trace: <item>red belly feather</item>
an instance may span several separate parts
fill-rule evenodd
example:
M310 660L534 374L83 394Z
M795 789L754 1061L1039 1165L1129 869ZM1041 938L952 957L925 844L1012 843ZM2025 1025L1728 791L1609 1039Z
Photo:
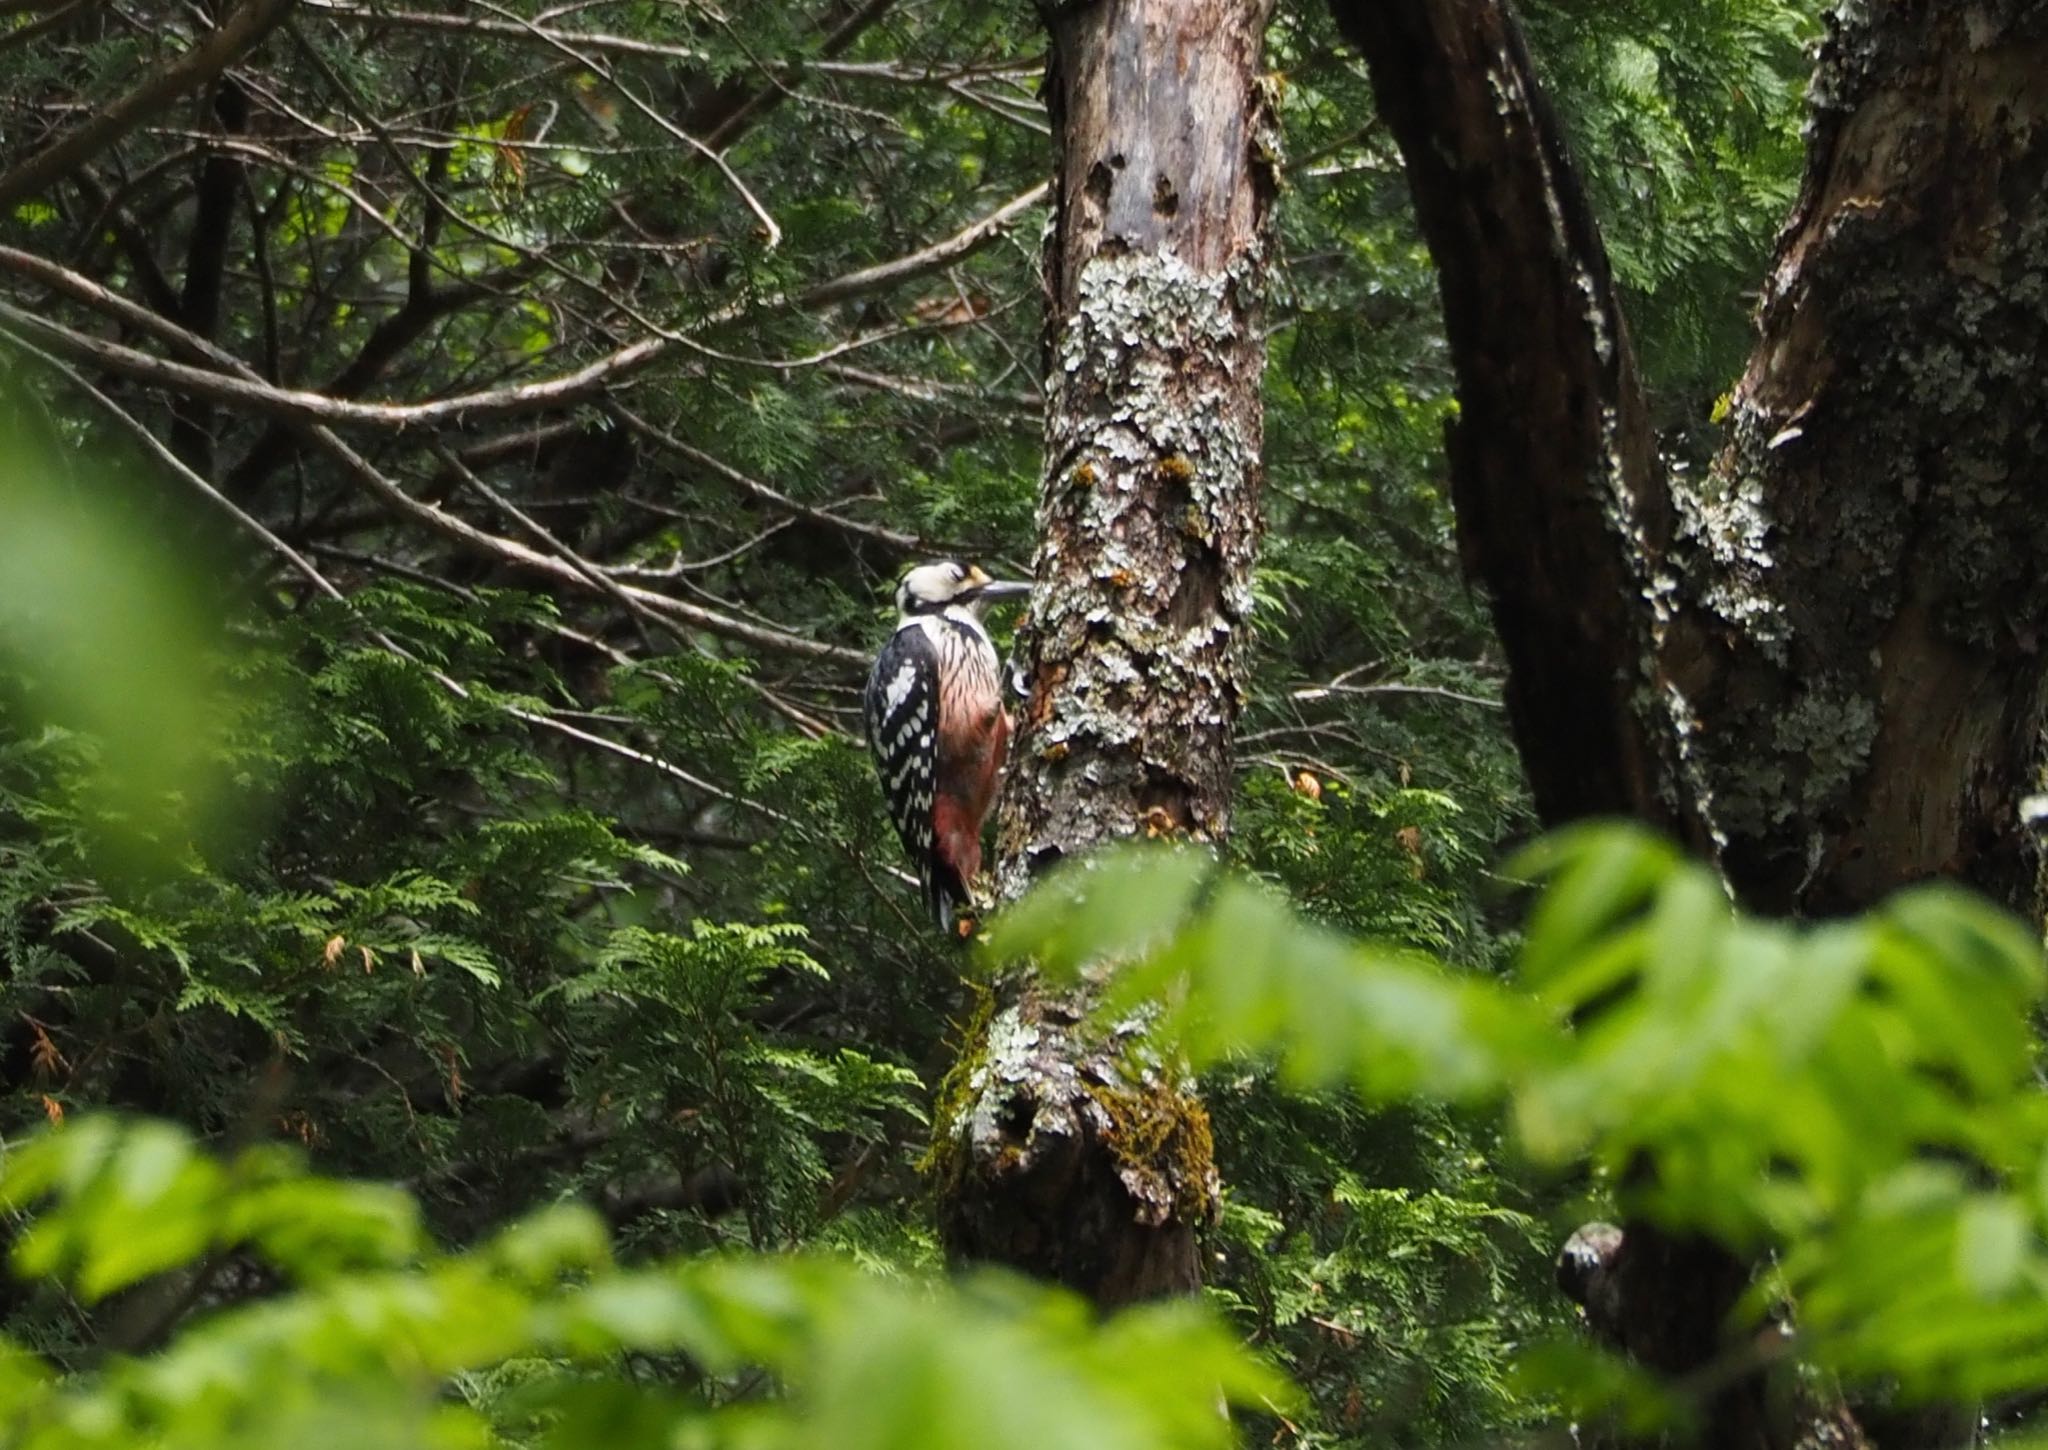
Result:
M981 863L981 827L993 801L1006 756L1011 724L997 688L942 695L938 745L938 781L932 810L936 851L966 887L979 872Z

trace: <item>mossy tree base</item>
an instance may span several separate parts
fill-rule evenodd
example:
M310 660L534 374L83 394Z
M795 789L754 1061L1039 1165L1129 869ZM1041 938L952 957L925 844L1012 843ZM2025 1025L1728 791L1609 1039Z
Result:
M942 1199L941 1233L950 1251L962 1256L992 1259L1088 1293L1106 1307L1201 1287L1196 1232L1214 1218L1219 1189L1207 1111L1171 1068L1147 1057L1140 1023L1103 1030L1086 1022L1083 998L1048 993L1019 978L1009 989L1020 1000L978 1024L940 1106L931 1165Z

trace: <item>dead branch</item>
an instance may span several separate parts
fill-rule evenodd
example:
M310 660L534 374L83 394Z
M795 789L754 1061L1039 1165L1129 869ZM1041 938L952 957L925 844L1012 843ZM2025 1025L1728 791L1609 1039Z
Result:
M178 98L212 81L261 42L287 15L294 0L244 0L225 21L176 60L107 105L91 119L0 176L0 209L8 208L60 181Z

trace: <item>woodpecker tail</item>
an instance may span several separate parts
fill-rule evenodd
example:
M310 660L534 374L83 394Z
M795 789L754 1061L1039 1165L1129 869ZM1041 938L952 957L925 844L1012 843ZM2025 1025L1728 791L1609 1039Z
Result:
M964 878L946 859L933 859L921 876L922 895L928 913L941 932L949 936L954 934L957 920L956 907L972 914L978 909L969 879Z
M950 935L954 929L956 905L972 912L977 908L972 886L981 866L981 847L979 825L963 802L941 793L933 812L934 841L932 854L922 878L927 906L940 929Z

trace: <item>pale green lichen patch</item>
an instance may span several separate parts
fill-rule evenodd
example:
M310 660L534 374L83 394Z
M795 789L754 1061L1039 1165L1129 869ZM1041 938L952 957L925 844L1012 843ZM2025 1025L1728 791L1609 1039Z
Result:
M997 1013L996 994L990 986L971 983L972 1005L959 1031L959 1050L934 1096L930 1140L917 1166L927 1180L942 1187L954 1181L966 1164L961 1126L970 1115L985 1082L991 1030Z
M1672 494L1680 515L1680 536L1697 550L1702 561L1700 602L1746 637L1776 652L1790 638L1790 625L1781 604L1769 593L1768 578L1774 564L1771 548L1775 522L1767 510L1763 480L1749 471L1719 470L1705 478L1697 488L1675 487Z
M1820 682L1777 716L1773 744L1782 755L1805 762L1798 807L1809 819L1833 804L1868 764L1878 728L1877 708L1870 699L1832 682Z

